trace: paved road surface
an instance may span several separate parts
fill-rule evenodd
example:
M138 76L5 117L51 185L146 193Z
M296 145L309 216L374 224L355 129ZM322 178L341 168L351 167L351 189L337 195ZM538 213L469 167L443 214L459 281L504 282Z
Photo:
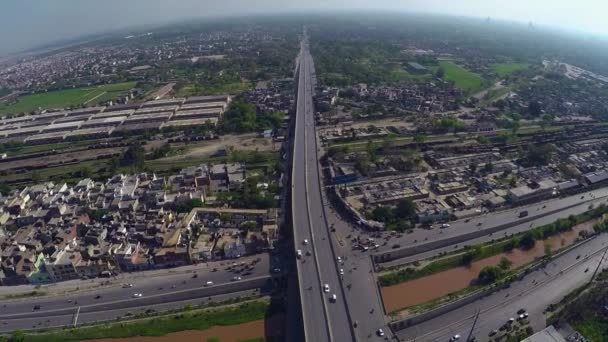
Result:
M200 305L208 304L210 300L217 302L225 301L231 298L242 297L252 294L252 290L214 296L210 298L206 297L192 299L165 303L153 305L146 305L120 309L114 309L91 313L81 312L77 321L78 325L89 323L93 323L101 321L114 320L120 317L124 317L128 318L139 313L144 313L149 310L153 310L159 312L183 308L186 304L196 305ZM78 308L72 308L71 312L57 315L52 315L45 317L39 317L3 316L0 319L0 333L11 332L18 329L25 330L31 330L72 326L74 322L74 315Z
M0 321L19 318L24 324L21 328L31 328L27 319L39 321L41 317L49 318L70 315L80 306L83 317L90 317L91 322L98 316L100 321L120 309L130 310L134 308L147 308L163 304L172 305L179 302L192 302L210 296L214 297L229 292L260 288L260 284L266 284L270 278L270 265L268 255L264 254L246 259L248 263L260 256L261 261L256 264L249 275L230 272L224 269L233 262L214 263L218 266L216 273L211 269L199 269L195 272L189 272L170 274L154 277L108 279L115 285L89 291L77 292L40 297L32 297L0 301ZM133 288L123 288L122 283L133 283ZM133 298L134 293L142 293L142 298ZM205 286L207 281L212 281L214 286ZM243 284L243 288L233 290L238 284ZM242 276L240 281L232 280L236 276ZM19 322L13 321L11 327L17 326ZM0 329L7 330L8 328L0 326ZM238 263L246 261L238 259ZM37 304L38 310L33 309Z
M523 307L530 313L530 323L536 332L545 327L546 321L543 312L549 304L557 303L567 294L589 281L602 256L604 251L608 245L608 234L603 234L565 254L548 264L546 268L538 270L527 275L523 280L512 283L510 288L501 290L487 297L428 321L401 331L397 333L401 341L448 341L450 337L456 334L466 337L471 328L475 311L481 310L478 322L473 334L479 341L489 341L488 335L493 329L498 329L511 317L516 317L516 312ZM608 267L608 259L602 263L602 268Z
M514 226L496 233L462 243L460 245L468 244L469 245L484 242L504 236L525 231L538 226L554 222L558 219L581 213L589 210L589 205L597 206L602 203L608 204L608 189L599 189L590 192L529 205L524 207L486 214L473 218L469 221L462 220L451 223L449 228L443 229L436 228L432 229L417 229L411 234L405 234L402 239L391 238L386 245L381 247L379 251L391 251L391 246L397 243L402 247L414 246L438 240L445 239L474 231L504 224L508 222L513 222ZM449 246L407 257L386 262L380 264L385 267L395 266L401 264L411 262L436 255L441 252L454 250L456 245ZM520 218L519 213L526 209L529 213L528 217ZM525 219L527 222L520 224L516 223Z
M356 341L382 341L382 337L377 336L376 332L381 327L388 337L390 331L386 325L381 298L379 293L371 259L367 253L352 249L348 239L342 238L350 234L357 234L358 229L351 226L338 215L330 206L326 198L324 198L326 205L326 215L329 223L335 230L332 235L336 252L346 260L341 267L344 272L343 280L344 290L348 302L352 321L357 321L359 326L355 329Z
M338 269L323 211L314 119L313 96L313 86L314 68L312 58L309 52L308 39L304 38L301 43L296 119L292 177L292 214L296 249L302 250L302 257L297 263L304 328L307 341L354 341L346 301L339 277ZM323 287L326 283L329 287L329 292L324 292ZM332 295L336 295L336 301L329 300ZM304 243L305 238L309 243Z

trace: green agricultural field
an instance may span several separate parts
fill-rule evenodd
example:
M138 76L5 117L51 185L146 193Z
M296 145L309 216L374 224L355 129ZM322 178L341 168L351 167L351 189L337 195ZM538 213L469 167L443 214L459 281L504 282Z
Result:
M501 78L502 78L511 74L514 72L527 69L530 65L526 63L498 63L500 64L496 64L492 65L492 68L495 73Z
M44 109L53 108L62 108L86 104L91 105L111 99L130 89L134 88L135 82L120 83L91 87L75 88L23 96L18 98L16 102L0 103L0 113L14 113L29 112L40 108Z
M456 87L457 87L464 91L473 93L479 91L483 86L483 82L482 78L478 75L460 66L448 61L440 61L439 64L444 70L445 74L444 79L453 81Z

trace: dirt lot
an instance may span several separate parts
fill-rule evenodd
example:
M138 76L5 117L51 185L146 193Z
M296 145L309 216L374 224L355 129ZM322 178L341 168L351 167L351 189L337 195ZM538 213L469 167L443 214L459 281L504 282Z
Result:
M387 118L385 119L370 120L360 121L355 121L348 125L339 124L335 126L324 126L319 129L322 131L327 129L332 130L338 128L366 128L372 125L378 127L390 127L388 126L407 128L412 128L414 123L407 122L400 118Z
M176 159L209 157L222 149L228 149L231 145L236 150L248 150L252 151L256 150L263 151L277 151L281 148L281 143L275 143L270 139L258 137L260 136L254 132L250 134L234 135L227 135L221 136L218 140L214 140L192 143L185 145L185 152L181 154L166 158L167 160Z

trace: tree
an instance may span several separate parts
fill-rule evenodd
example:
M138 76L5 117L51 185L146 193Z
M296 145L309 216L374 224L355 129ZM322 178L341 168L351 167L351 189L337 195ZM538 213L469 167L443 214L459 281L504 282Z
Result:
M392 210L388 207L382 206L380 206L373 209L372 214L372 218L377 221L382 222L389 222L394 218Z
M24 331L20 330L15 330L10 338L10 341L13 342L20 342L25 341L25 339L26 335L25 335Z
M426 136L422 135L414 135L413 140L416 144L417 148L419 148L419 145L424 143L426 140Z
M491 162L487 162L484 166L483 171L487 173L491 173L493 169L493 164Z
M145 152L143 148L140 144L134 144L129 147L122 156L120 160L120 166L131 166L141 171L144 167L145 159Z
M519 121L512 121L511 126L511 131L513 135L516 135L520 127L520 125Z
M373 140L368 140L366 147L366 151L369 157L371 162L376 162L377 160L378 155L377 154L377 150L376 145L371 141Z
M464 265L468 265L474 260L475 256L473 252L468 252L464 254L463 253L461 260L461 264Z
M84 178L89 178L91 177L93 173L90 167L88 166L83 166L78 172L78 176Z
M230 107L224 114L220 125L225 131L241 133L253 131L256 127L256 110L255 105L247 103L241 99L237 99L231 103Z
M484 135L478 135L476 139L479 144L486 144L490 143L490 140Z
M152 159L159 159L165 157L171 150L170 145L167 143L164 144L157 148L154 148L152 154Z
M554 150L555 152L555 147L551 144L547 144L533 145L533 144L528 147L528 150L526 156L526 162L530 165L543 166L549 164L553 156Z
M477 168L477 164L473 162L472 161L469 165L469 168L470 172L474 174L476 172Z
M485 285L494 283L494 282L502 277L503 273L503 272L499 267L493 266L485 266L480 272L477 279L480 284L484 284Z
M8 195L11 191L11 187L5 183L0 183L0 194L4 195Z
M500 261L498 265L498 267L504 271L506 271L511 267L513 263L508 258L503 256Z
M416 204L410 199L401 199L397 204L394 210L394 215L399 218L402 219L409 219L413 218L416 214Z
M552 252L552 246L550 242L548 240L544 245L544 257L549 258L551 257L553 253Z
M40 183L42 181L42 177L39 171L33 171L31 175L32 182L35 183Z
M533 234L529 231L520 239L519 244L522 248L527 249L534 247L536 240Z
M536 117L540 116L542 109L541 104L537 101L530 101L528 105L528 112L531 116Z
M546 130L546 127L550 126L553 121L553 117L551 115L547 114L546 114L542 116L542 119L540 124L543 131Z
M442 79L445 75L445 69L443 67L439 67L436 72L435 75L437 78L441 78Z

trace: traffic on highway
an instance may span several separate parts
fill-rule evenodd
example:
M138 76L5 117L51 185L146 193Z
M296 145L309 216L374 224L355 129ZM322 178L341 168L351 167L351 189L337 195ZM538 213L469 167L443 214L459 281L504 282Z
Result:
M237 297L239 293L254 291L258 293L271 291L272 287L272 277L282 274L280 259L267 254L262 254L233 262L214 262L194 268L189 267L184 271L177 269L170 272L153 276L137 275L112 278L103 281L104 286L93 289L74 290L70 292L38 297L30 297L2 300L0 304L0 319L3 323L0 327L0 331L11 331L17 329L33 329L40 325L53 326L59 325L68 318L73 319L77 311L79 315L77 323L88 323L118 318L129 312L151 310L152 312L182 307L189 303L203 304L209 301L216 301L223 298ZM81 282L86 286L86 281Z

